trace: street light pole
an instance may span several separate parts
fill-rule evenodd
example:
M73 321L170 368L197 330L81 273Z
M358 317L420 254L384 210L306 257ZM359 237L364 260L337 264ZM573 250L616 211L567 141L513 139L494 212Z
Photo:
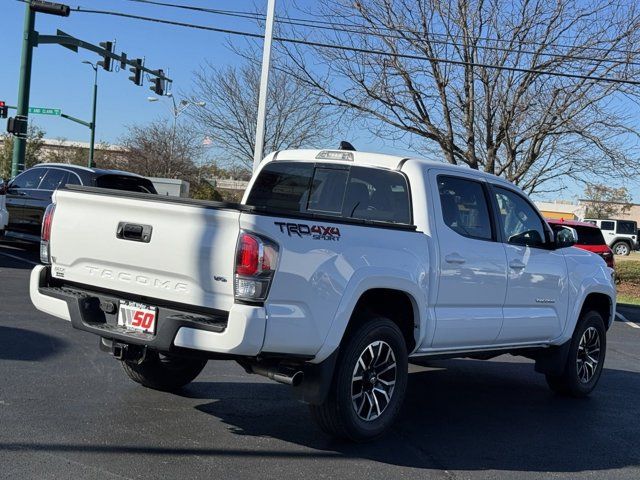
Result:
M170 94L166 94L171 98L173 107L170 109L173 117L172 134L169 156L170 165L173 159L174 146L176 134L178 117L191 106L195 106L202 107L206 106L206 102L200 101L195 102L193 101L183 99L177 104L174 96ZM159 97L149 97L146 99L150 102L155 102L159 101Z
M98 66L88 61L83 61L82 63L90 65L94 71L94 81L93 98L92 115L92 119L90 125L91 134L90 139L90 147L88 164L89 168L95 167L94 157L95 147L95 139L96 117L97 103L98 85L97 81L98 77Z
M273 35L273 27L275 12L275 0L268 0L266 23L263 50L262 67L259 96L254 157L253 169L254 173L262 159L264 147L265 128L266 118L266 106L268 91L268 84L272 41Z

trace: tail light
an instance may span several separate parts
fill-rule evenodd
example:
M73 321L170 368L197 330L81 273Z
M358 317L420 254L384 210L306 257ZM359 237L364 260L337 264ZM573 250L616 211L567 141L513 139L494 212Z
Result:
M234 295L236 300L251 302L263 302L267 296L275 271L279 253L277 244L270 240L252 233L241 231L238 241L236 252L236 263L234 283Z
M605 262L607 266L611 268L615 268L615 264L613 252L609 251L610 252L605 252L601 254L601 255Z
M41 232L40 257L41 262L46 264L50 264L50 239L53 217L55 210L55 204L48 204L43 217Z

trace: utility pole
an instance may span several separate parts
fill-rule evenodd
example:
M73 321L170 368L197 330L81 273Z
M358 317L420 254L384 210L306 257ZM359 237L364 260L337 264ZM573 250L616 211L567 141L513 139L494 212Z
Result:
M32 59L35 31L35 13L31 8L31 0L26 0L21 61L17 109L16 119L24 120L25 124L28 120L28 114L32 64ZM24 169L25 156L26 150L26 135L18 135L14 136L12 163L11 176L14 177Z
M275 0L268 0L267 12L264 41L261 78L257 119L255 147L254 156L253 171L255 172L263 156L265 131L266 113L266 106L268 91L268 86L273 28L275 12Z

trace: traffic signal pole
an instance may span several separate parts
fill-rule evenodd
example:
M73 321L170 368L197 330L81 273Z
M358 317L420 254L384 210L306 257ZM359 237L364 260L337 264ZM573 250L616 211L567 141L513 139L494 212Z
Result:
M28 115L33 51L35 32L35 12L31 10L31 0L26 0L21 61L18 96L17 110L17 114L16 118L21 118L28 119ZM20 135L14 137L12 163L11 176L14 177L24 169L25 156L26 152L26 138Z

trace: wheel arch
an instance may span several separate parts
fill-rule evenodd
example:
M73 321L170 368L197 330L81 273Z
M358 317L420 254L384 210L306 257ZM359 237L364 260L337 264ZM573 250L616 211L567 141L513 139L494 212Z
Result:
M593 310L597 311L602 317L605 323L605 327L608 329L611 325L614 319L615 314L614 309L614 304L612 298L607 294L600 292L592 292L587 294L582 303L576 324L577 324L586 312Z
M420 345L430 324L426 317L426 306L427 284L421 285L407 277L405 272L397 272L397 276L387 271L382 275L377 275L372 272L362 272L362 276L349 282L342 300L337 310L326 338L322 346L315 356L314 363L319 363L337 350L349 328L358 313L368 308L384 316L389 316L393 321L398 323L400 329L408 338L408 352L410 353ZM384 305L382 299L400 301L400 312L393 312L392 308L395 304ZM406 323L398 317L403 313L411 313L411 321ZM413 334L409 334L407 326L412 323Z

